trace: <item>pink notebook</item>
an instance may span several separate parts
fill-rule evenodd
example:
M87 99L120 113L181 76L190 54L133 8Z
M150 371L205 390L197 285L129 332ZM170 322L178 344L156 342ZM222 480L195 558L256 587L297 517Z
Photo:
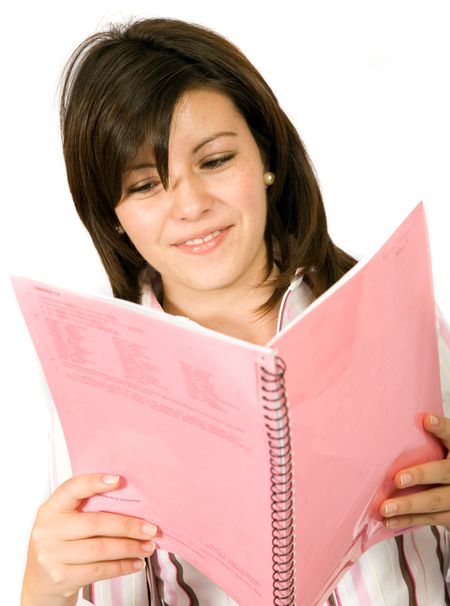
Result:
M263 348L201 327L196 323L115 299L82 295L14 276L16 294L43 367L65 433L74 474L94 472L120 473L127 481L121 489L91 499L86 508L137 515L155 521L161 529L158 546L186 558L241 604L315 606L323 601L349 566L370 546L395 534L384 528L377 512L380 502L393 492L392 474L405 466L442 457L441 446L421 429L425 410L442 414L435 312L428 241L423 207L420 203L376 254L362 261Z

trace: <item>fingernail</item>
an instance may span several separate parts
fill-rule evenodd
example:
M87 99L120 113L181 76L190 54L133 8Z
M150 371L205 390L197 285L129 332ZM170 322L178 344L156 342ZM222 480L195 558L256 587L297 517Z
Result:
M119 475L104 475L102 479L104 484L111 485L115 484L119 481L120 477Z
M151 541L146 542L142 543L142 548L143 552L147 555L151 555L155 549L155 544Z
M157 526L149 523L147 523L142 526L142 532L152 538L156 536L158 530Z
M394 527L398 525L398 520L395 518L392 518L384 520L384 523L386 527Z
M393 502L388 502L384 507L384 511L386 515L392 514L398 511L399 508L397 504Z
M439 422L439 418L434 415L430 415L432 414L428 415L429 420L430 424L434 426L438 426L440 421Z
M142 570L145 566L145 560L142 560L140 559L133 562L133 568L136 570Z
M411 474L407 473L402 473L400 476L400 485L403 487L407 486L411 483L413 479Z

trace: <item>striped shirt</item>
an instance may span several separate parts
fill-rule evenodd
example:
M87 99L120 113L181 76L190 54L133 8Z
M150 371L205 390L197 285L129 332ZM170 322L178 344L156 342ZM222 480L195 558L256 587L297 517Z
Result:
M442 527L423 527L377 544L363 554L342 579L323 606L450 606L450 573L450 548L448 531ZM193 606L239 606L230 596L185 560L173 554L158 549L151 558L151 566L142 572L96 583L82 590L77 605L116 606ZM61 427L57 416L53 408L51 435L50 477L52 490L71 475L70 463ZM281 303L278 326L278 331L291 322L311 301L310 291L300 277L295 277ZM436 307L441 371L441 381L443 400L447 416L450 409L450 331L440 311ZM144 284L142 300L143 305L162 310L153 288Z

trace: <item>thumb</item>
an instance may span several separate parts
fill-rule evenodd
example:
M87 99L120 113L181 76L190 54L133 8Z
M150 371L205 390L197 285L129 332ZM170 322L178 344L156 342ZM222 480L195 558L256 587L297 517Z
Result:
M431 433L441 440L444 446L450 451L450 420L445 417L437 415L433 413L434 414L428 414L424 416L424 428L430 433Z
M59 512L71 512L77 510L84 500L94 495L106 492L118 488L120 483L120 475L98 474L86 474L73 477L62 484L54 491L47 503L50 508Z

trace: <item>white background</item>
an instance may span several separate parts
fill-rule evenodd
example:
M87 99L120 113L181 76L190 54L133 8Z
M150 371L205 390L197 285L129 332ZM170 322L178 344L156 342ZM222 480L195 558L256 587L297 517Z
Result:
M450 92L450 7L447 1L381 0L370 2L359 0L262 1L258 3L170 0L160 3L128 0L114 3L100 0L52 3L48 0L37 2L18 2L3 10L1 42L1 171L0 234L1 344L0 353L2 388L0 428L2 541L0 553L0 577L12 583L1 603L17 604L27 541L34 513L46 493L47 394L39 367L9 286L8 273L16 273L87 291L108 292L108 285L94 249L75 214L66 185L58 129L57 82L65 60L80 41L109 22L133 16L172 16L208 25L236 43L263 74L301 134L317 170L325 199L331 235L338 245L359 256L367 252L422 198L428 215L437 302L450 318L449 242Z

